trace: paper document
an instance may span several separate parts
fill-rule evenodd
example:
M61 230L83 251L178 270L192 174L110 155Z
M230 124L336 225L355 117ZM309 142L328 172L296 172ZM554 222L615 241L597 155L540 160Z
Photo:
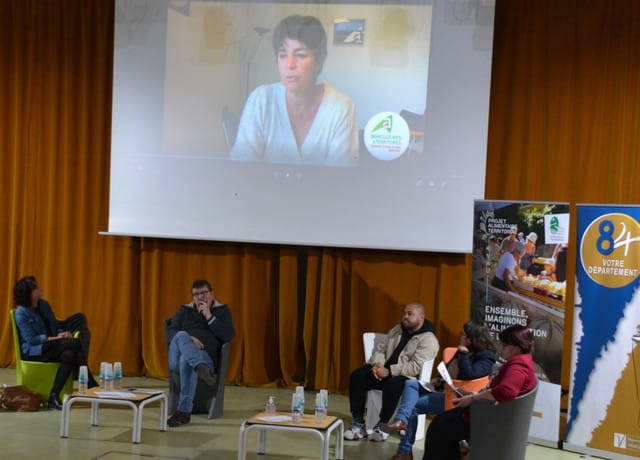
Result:
M136 396L130 392L124 391L96 391L94 395L100 398L120 398L124 399L133 398Z
M273 416L265 416L257 417L261 420L269 422L281 422L292 421L292 417L287 415L275 415Z
M130 388L132 389L127 389L127 391L140 394L149 394L154 395L159 394L165 392L162 390L153 389L137 388Z
M420 385L426 390L430 392L434 392L437 391L433 385L430 382L419 380Z
M442 378L445 382L445 383L449 385L456 395L460 396L464 396L464 394L455 387L452 380L450 375L444 362L440 362L437 367L437 369Z

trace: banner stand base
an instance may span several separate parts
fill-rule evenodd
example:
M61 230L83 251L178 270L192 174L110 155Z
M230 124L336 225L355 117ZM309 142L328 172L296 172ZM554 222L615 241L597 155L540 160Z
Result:
M534 444L545 447L562 450L562 441L560 440L554 441L533 436L528 436L528 443Z
M563 445L563 450L579 453L612 460L628 460L632 458L640 458L640 451L637 456L631 456L627 454L620 454L608 451L596 449L589 448L584 446L574 445L569 443L565 441Z

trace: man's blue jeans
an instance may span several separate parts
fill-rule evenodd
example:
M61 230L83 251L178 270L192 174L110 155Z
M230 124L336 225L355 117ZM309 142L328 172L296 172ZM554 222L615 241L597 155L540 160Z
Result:
M198 376L195 368L200 364L206 364L213 373L215 370L215 365L208 353L204 350L200 350L193 341L190 335L184 331L179 331L173 338L170 344L168 353L169 367L169 371L179 373L180 379L180 392L177 410L187 413L191 413L193 408L193 402L198 380Z
M414 444L419 414L441 414L444 410L444 392L430 392L422 387L418 380L406 380L399 406L396 413L395 418L403 421L408 427L408 432L406 436L401 439L398 448L398 453L408 453L412 451L412 445Z

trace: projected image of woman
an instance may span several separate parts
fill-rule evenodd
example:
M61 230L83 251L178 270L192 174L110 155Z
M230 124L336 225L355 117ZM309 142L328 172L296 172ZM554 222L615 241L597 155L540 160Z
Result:
M281 82L258 87L250 94L243 111L235 144L231 153L232 158L245 160L337 166L355 166L358 159L358 127L354 105L348 97L326 83L317 81L327 55L327 39L323 26L316 17L293 15L282 20L274 30L272 42Z

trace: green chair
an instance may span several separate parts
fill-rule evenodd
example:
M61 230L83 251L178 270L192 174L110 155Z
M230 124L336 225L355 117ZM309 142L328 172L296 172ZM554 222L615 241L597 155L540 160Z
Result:
M23 385L33 391L37 392L42 395L43 401L47 402L49 398L51 388L60 364L56 362L43 362L23 360L21 356L21 348L20 344L19 333L15 319L15 309L11 309L10 314L13 332L15 352L16 356L16 381L17 385ZM63 387L59 397L62 402L67 395L73 394L73 376L70 376Z

